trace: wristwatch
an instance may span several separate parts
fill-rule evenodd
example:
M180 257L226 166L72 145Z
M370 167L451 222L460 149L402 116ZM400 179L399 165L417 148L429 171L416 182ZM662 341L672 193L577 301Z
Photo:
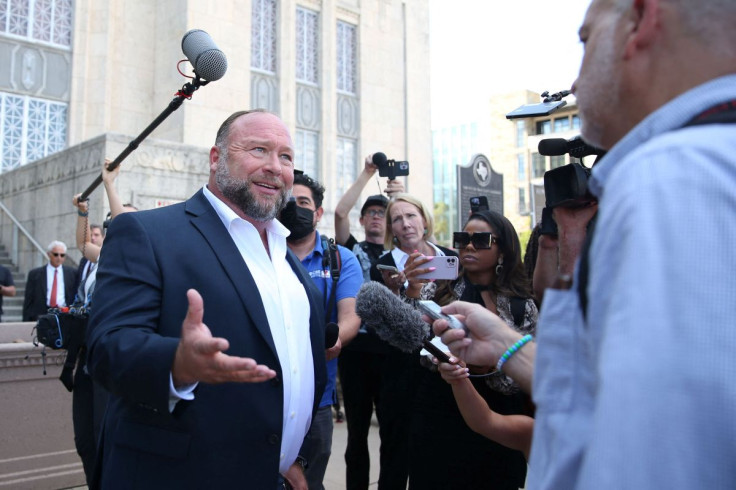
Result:
M301 456L297 456L295 462L297 464L301 466L303 472L307 469L308 465L308 464L307 460L303 457Z

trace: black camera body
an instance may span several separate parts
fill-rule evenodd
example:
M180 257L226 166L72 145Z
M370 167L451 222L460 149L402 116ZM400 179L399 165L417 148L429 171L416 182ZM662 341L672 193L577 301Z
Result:
M544 185L546 200L546 207L550 209L559 206L574 208L587 206L590 202L595 200L588 190L587 182L590 176L591 171L580 163L575 162L547 171L544 175Z
M489 210L488 200L486 196L474 196L469 199L471 211L474 213L483 210Z
M49 309L49 313L39 316L35 327L37 343L42 344L54 350L61 349L71 350L79 347L84 343L89 316L87 308L76 308L72 307L67 312L57 308Z
M376 152L372 158L372 163L378 167L379 175L381 177L387 177L393 181L396 177L409 175L409 161L396 161L392 159L387 159L386 155L381 152Z

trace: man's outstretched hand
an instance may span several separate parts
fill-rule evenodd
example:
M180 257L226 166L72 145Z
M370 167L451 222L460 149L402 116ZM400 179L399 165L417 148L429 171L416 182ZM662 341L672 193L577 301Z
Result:
M182 324L181 336L172 368L172 377L176 387L190 385L199 382L214 384L229 382L263 382L276 376L276 372L264 365L258 365L254 359L231 356L224 353L229 347L229 343L226 339L213 337L210 330L203 322L203 315L204 309L202 297L196 290L191 289L186 292L189 305L187 314Z

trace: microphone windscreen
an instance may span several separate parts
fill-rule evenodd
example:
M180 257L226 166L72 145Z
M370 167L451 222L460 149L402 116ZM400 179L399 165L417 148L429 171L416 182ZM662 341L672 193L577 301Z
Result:
M565 155L568 151L567 140L560 138L550 138L541 140L538 145L538 151L541 155L548 156L554 156Z
M338 339L339 335L339 325L333 322L329 322L331 323L327 323L325 330L325 347L329 349L335 345Z
M198 29L194 29L187 32L182 39L182 50L194 68L195 73L200 77L208 81L213 81L218 80L223 77L227 70L227 60L223 52L219 50L210 36L205 31Z
M409 305L405 303L385 286L377 282L371 281L362 285L356 298L356 312L366 326L373 328L379 337L394 347L405 352L413 352L423 347L424 342L429 336L429 325L423 321L420 313Z
M373 154L372 159L372 163L378 167L381 168L387 164L387 158L385 154L381 152L378 152Z

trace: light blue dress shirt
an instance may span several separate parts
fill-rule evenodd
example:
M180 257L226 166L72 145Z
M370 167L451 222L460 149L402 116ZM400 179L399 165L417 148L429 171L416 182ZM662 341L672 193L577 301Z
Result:
M576 286L566 291L547 290L540 319L534 393L537 410L527 489L694 489L736 488L736 251L736 123L682 128L688 121L710 107L736 98L736 74L713 80L683 94L650 115L617 144L594 169L590 187L600 199L598 219L590 253L587 320L582 318Z

